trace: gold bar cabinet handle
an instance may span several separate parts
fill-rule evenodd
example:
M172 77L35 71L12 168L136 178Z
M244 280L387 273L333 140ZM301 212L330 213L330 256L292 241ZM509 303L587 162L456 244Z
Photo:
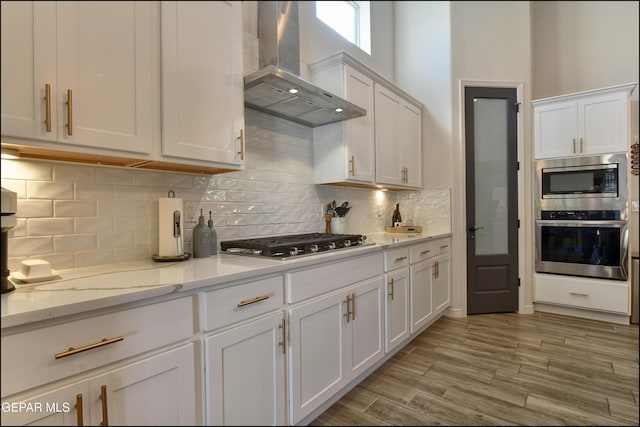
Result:
M235 139L240 141L240 151L237 152L238 155L240 155L240 159L243 160L244 160L244 144L243 129L240 129L240 135Z
M432 251L430 250L423 250L422 252L421 250L421 255L425 255L429 253L430 252Z
M356 321L355 320L355 294L354 292L351 296L351 300L352 308L351 310L352 320Z
M387 294L392 297L391 298L392 302L394 299L394 280L395 279L391 278L390 282L388 282L390 289L390 293Z
M73 131L72 112L72 90L68 88L67 93L67 110L68 116L67 133L69 136L73 135Z
M396 257L395 260L397 262L403 261L403 260L407 259L407 256L403 256L399 257Z
M77 394L76 399L76 404L77 424L79 426L83 426L83 399L82 394Z
M100 398L102 405L101 403L102 409L102 420L100 424L100 425L104 426L108 426L108 411L107 394L107 390L106 385L102 385L101 388Z
M238 302L237 307L241 307L252 304L268 299L270 297L267 295L263 295L265 296L259 296L250 300L242 300L239 304Z
M110 339L104 338L99 342L90 344L79 348L70 347L67 351L59 353L55 355L55 359L59 359L77 354L85 351L90 350L101 347L118 342L124 340L124 336L120 336Z
M440 248L440 249L444 249L448 247L449 245L447 244L443 244L445 245L441 245Z
M583 137L581 137L580 140L580 153L584 152L583 151Z
M347 306L347 310L345 314L342 316L345 316L347 318L347 322L348 324L350 320L350 316L353 314L351 310L352 308L351 304L353 296L353 294L349 295L347 295L346 299L344 302Z
M573 152L575 155L576 151L576 138L573 138Z
M440 277L439 276L439 261L436 261L436 278Z
M351 159L349 162L351 166L350 165L350 169L349 173L353 176L355 176L355 160L353 155L352 154Z
M50 84L46 83L45 86L45 127L46 132L51 132L51 101Z
M570 295L579 296L588 296L590 295L586 293L574 292L569 292Z
M280 326L279 324L279 328L282 329L282 341L278 344L282 346L282 353L286 355L286 319L282 319L281 324Z

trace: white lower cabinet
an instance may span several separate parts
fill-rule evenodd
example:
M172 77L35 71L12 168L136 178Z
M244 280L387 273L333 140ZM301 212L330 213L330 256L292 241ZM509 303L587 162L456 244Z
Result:
M83 380L43 393L36 392L29 395L3 400L2 425L8 425L160 425L193 425L196 421L196 407L194 351L194 345L190 343L91 378ZM11 410L11 404L29 404L24 410Z
M190 296L175 299L94 316L74 319L63 323L54 322L26 331L3 330L2 348L12 350L2 354L2 424L68 425L97 424L134 425L191 425L202 421L197 409L200 396L196 389L195 344L189 341L193 336L193 301ZM26 402L32 405L21 410L12 406Z
M286 423L285 367L286 369L284 316L282 311L232 328L206 338L207 364L207 382L208 410L207 419L209 425L243 425L247 426L270 425L282 425Z
M444 254L439 256L434 260L435 264L435 271L432 276L432 300L433 312L437 314L441 312L450 305L450 254Z
M297 423L332 396L348 383L383 357L383 293L384 285L382 277L378 276L357 284L291 307L289 311L291 344L291 424Z
M410 266L410 281L411 293L410 297L411 303L411 320L410 329L412 334L416 332L431 321L432 307L432 284L433 266L430 262L425 260Z
M204 329L211 332L205 338L205 373L206 417L208 425L286 425L286 327L283 309L283 275L261 278L243 283L211 290L202 294L204 305Z

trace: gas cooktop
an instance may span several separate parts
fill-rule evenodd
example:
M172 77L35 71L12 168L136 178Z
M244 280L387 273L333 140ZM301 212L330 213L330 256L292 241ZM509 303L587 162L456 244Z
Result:
M304 234L285 235L227 241L221 241L221 251L226 253L267 257L284 260L294 258L299 256L316 254L320 252L331 251L351 248L361 246L375 244L373 243L366 243L366 236L358 234L338 234L308 233Z

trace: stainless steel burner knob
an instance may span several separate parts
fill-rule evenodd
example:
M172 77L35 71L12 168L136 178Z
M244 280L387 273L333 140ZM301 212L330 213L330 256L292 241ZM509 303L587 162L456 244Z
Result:
M296 247L294 247L290 249L290 255L297 255L299 252L298 248Z
M318 252L319 250L319 246L316 244L312 244L314 245L310 245L310 251L313 252Z
M336 244L335 242L331 242L328 244L328 248L331 249L336 249Z
M351 245L351 241L349 240L345 240L344 242L344 246L346 247L350 247Z

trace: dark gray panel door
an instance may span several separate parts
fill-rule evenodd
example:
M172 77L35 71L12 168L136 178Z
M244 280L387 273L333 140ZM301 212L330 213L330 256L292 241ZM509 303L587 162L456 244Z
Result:
M465 91L465 115L466 177L467 273L467 314L473 314L518 311L518 248L517 239L518 223L517 200L517 91L513 88L467 87Z

